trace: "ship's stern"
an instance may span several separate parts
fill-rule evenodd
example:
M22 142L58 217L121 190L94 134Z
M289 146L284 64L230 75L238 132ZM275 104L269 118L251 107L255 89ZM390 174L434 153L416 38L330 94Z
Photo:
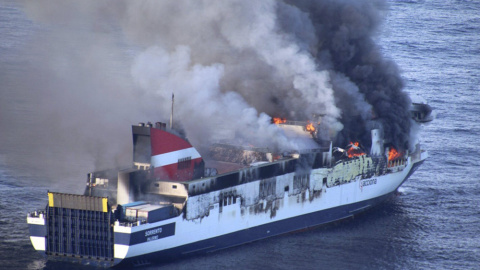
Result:
M50 260L64 262L71 262L102 267L111 267L119 263L122 260L114 259L114 217L107 198L57 193L48 192L49 203L44 210L35 212L28 214L27 218L30 234L30 239L35 250L39 252Z
M46 245L46 233L47 231L45 219L45 213L42 211L35 211L27 215L27 223L29 228L30 238L32 244L35 250L36 250L45 257Z

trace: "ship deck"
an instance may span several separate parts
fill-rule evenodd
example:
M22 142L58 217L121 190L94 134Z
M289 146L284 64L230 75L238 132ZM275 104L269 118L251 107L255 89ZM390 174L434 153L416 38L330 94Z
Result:
M204 160L205 162L205 166L209 168L213 168L217 169L218 174L222 174L240 170L249 166L238 163L230 162L214 160Z

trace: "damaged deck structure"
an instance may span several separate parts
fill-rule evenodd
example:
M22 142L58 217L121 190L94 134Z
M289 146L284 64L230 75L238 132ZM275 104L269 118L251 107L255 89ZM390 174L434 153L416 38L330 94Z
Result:
M372 130L372 145L369 153L353 142L349 149L334 148L331 142L315 148L289 153L274 153L266 149L218 144L213 145L205 158L178 132L166 128L165 123L132 125L133 143L133 166L119 171L111 170L89 173L84 195L49 193L49 203L45 209L31 213L27 216L33 247L49 259L108 267L119 265L131 266L141 265L157 261L165 261L189 255L215 251L237 245L350 217L375 205L389 197L416 169L427 157L427 153L417 145L415 151L392 155L392 146L384 144L379 130ZM304 124L282 122L284 128L298 131L311 139L314 131ZM105 231L101 237L92 233L98 229Z

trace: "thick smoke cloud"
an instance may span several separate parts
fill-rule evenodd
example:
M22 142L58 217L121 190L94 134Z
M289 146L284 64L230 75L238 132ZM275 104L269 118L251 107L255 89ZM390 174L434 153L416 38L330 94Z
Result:
M298 149L303 147L288 140L281 130L270 123L270 116L286 117L292 120L312 120L314 115L324 115L322 125L331 131L322 133L325 140L334 140L340 147L356 139L366 146L370 145L370 129L382 127L386 140L401 148L406 148L410 132L409 97L402 91L403 85L396 65L383 57L379 47L374 40L386 9L384 1L376 0L305 0L265 1L243 0L222 1L216 0L166 1L28 1L22 4L30 18L44 27L47 34L40 33L35 51L39 56L32 63L43 66L41 84L39 97L48 92L55 102L58 95L62 101L75 99L88 114L87 118L71 109L67 114L80 125L92 126L88 122L93 119L99 131L102 126L119 133L129 124L141 121L168 121L171 103L171 94L175 92L175 122L180 125L195 146L205 145L220 140L229 140L237 143L271 147L277 149ZM49 112L63 107L54 102L48 102ZM113 142L106 138L105 149L113 149ZM106 113L99 113L98 107L107 107Z
M171 91L186 93L178 98L185 98L187 103L199 105L188 112L182 108L179 115L181 123L188 121L195 115L204 117L195 117L194 122L202 121L203 131L184 125L191 139L205 142L205 137L199 137L200 133L218 133L220 129L227 129L238 138L256 145L265 146L265 142L270 142L270 147L299 148L284 143L286 139L280 130L272 126L260 112L264 112L270 115L287 117L294 120L306 120L316 113L326 114L331 120L331 127L340 130L343 126L336 120L341 114L335 104L327 70L318 70L314 59L293 36L282 30L277 15L279 6L277 1L216 1L167 3L151 5L147 2L138 2L129 8L128 22L124 28L131 39L138 40L147 47L156 44L174 55L179 45L187 47L191 56L191 66L195 65L197 70L211 65L222 65L222 77L217 78L220 87L219 91L210 84L203 84L197 79L187 92L180 87L171 88L155 85L162 96ZM142 65L136 64L134 77L142 77L142 81L157 80L156 75L148 78L143 75L142 67L150 68L147 61ZM183 69L175 69L180 79L185 82L194 78L189 74L182 72ZM159 26L154 32L142 30L149 29L149 25ZM210 111L206 114L194 112L206 109ZM154 86L142 87L150 92ZM298 9L283 4L298 13ZM259 130L272 130L272 132L256 132ZM210 96L208 100L201 99L206 95Z
M129 21L126 26L129 36L147 46L158 44L170 51L180 44L190 47L193 62L207 65L215 62L223 65L224 74L220 80L220 92L236 92L255 110L296 120L310 119L313 114L323 114L329 128L339 133L335 141L341 145L353 140L359 140L367 146L370 141L370 128L380 128L384 130L386 140L401 148L407 147L410 124L409 108L410 100L402 90L403 84L395 64L383 58L379 47L374 43L373 38L381 22L385 6L383 1L231 1L226 2L205 1L201 2L168 3L160 5L139 2L129 8ZM155 31L151 31L152 26L159 26ZM142 9L141 18L137 17Z
M327 65L331 72L337 107L342 111L342 122L345 127L337 139L341 141L360 140L364 143L368 143L371 129L379 127L383 129L385 139L399 148L404 148L408 147L410 127L410 117L409 108L411 101L407 94L402 91L403 83L396 65L392 62L383 58L380 49L372 39L382 20L382 15L385 8L385 1L319 1L299 0L301 1L288 1L308 14L312 21L318 42L315 46L317 50L316 61L322 65Z

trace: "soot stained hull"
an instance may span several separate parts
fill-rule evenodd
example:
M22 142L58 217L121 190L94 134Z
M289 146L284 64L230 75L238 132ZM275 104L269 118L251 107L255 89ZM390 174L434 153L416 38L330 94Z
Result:
M27 218L33 247L50 260L106 267L128 267L175 260L184 257L212 252L278 235L311 228L324 224L351 217L377 205L391 196L427 158L428 154L418 146L415 151L394 160L388 158L388 146L385 152L377 130L372 131L372 156L362 153L358 156L333 158L332 146L325 149L258 163L219 175L210 170L204 168L204 161L186 140L166 131L160 124L158 130L150 126L133 127L135 169L122 170L117 172L105 171L89 174L85 195L77 195L48 192L49 203L44 210L29 214ZM254 158L273 157L271 153L256 152ZM139 150L150 149L152 164ZM179 177L175 180L160 180L164 177ZM138 194L143 187L150 194ZM169 143L164 145L161 138L169 138ZM253 151L239 152L242 157ZM237 152L229 147L227 153ZM119 204L113 211L112 204ZM150 140L152 134L158 137Z

